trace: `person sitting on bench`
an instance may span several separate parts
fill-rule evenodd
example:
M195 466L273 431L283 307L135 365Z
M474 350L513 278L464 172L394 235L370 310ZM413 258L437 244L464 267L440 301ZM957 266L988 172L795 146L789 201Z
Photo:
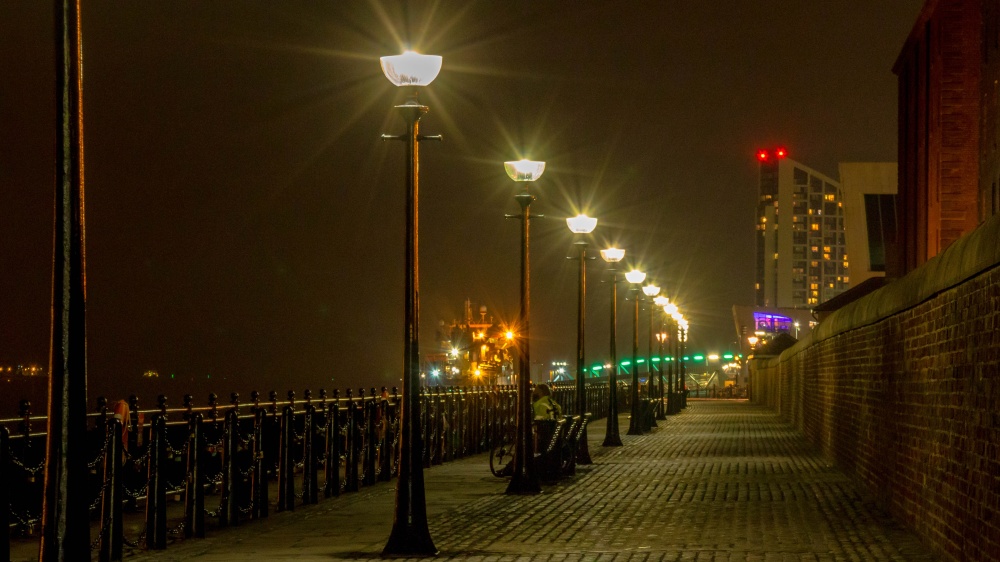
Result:
M561 407L551 396L551 391L547 384L539 384L534 387L532 395L533 405L534 419L557 419L562 413Z

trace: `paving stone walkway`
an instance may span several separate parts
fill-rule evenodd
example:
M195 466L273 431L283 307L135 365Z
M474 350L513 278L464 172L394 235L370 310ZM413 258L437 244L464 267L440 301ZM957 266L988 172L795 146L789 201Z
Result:
M605 425L599 422L590 426L589 438L594 464L579 468L575 477L548 487L538 496L504 496L506 481L491 476L485 454L437 466L425 471L431 534L443 560L510 561L616 561L620 560L713 561L935 561L917 539L882 513L845 476L810 447L804 439L769 410L741 401L691 401L687 409L644 436L622 436L623 448L601 448ZM125 560L220 562L242 560L288 560L299 561L378 560L391 526L395 487L388 483L230 529L212 531L207 539L178 541L164 551L136 553Z

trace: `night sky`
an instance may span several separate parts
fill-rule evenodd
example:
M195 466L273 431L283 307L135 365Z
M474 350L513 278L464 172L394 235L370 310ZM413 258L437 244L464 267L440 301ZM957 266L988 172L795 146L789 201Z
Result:
M572 361L575 354L577 271L564 218L582 211L599 218L593 250L613 243L627 249L626 263L648 271L690 318L692 348L719 352L735 342L731 305L752 303L756 148L785 145L793 158L836 178L838 161L896 161L896 82L891 68L922 6L922 0L861 0L768 2L586 1L421 2L148 0L137 2L83 0L88 359L90 394L151 393L139 385L141 372L156 369L173 404L185 393L397 385L402 369L404 144L378 139L405 129L393 107L405 97L383 77L377 57L399 53L406 47L445 57L441 74L420 96L430 108L421 132L444 135L444 142L421 145L421 352L437 352L436 326L460 317L466 297L500 320L515 320L519 295L519 224L502 217L519 212L501 162L524 157L548 162L531 210L553 218L532 223L532 357L535 362ZM48 363L51 289L55 103L51 1L0 0L0 364ZM589 267L588 356L601 361L608 347L608 292L602 261ZM631 340L629 310L620 306L620 350Z

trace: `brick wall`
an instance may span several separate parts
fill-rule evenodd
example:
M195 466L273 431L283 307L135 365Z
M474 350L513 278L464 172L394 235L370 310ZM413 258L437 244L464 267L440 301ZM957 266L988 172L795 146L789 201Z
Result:
M1000 561L1000 243L1000 215L907 276L833 314L818 327L812 339L802 341L777 358L751 361L753 401L774 406L841 467L854 476L897 520L916 531L923 541L945 560Z

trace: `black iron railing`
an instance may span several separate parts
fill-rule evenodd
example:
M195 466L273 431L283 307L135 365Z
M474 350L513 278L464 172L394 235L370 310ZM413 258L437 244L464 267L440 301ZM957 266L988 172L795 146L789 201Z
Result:
M398 471L398 429L400 400L396 391L371 389L313 396L308 389L299 400L292 391L281 401L273 391L266 398L253 391L248 404L234 393L225 405L212 393L206 406L195 406L191 395L184 396L183 408L169 408L165 397L160 396L154 409L140 410L134 395L126 404L110 405L101 397L87 421L92 527L98 529L92 545L101 560L121 560L125 546L135 549L164 549L172 536L204 537L211 521L217 529L268 516L269 510L286 511L391 479ZM516 392L513 386L490 387L439 387L422 390L420 403L425 467L487 451L515 426ZM0 509L0 521L12 532L0 534L0 560L9 560L10 536L35 533L40 520L45 450L45 418L31 415L30 404L22 400L19 418L0 420L0 482L0 506L9 503L10 510ZM587 404L593 420L607 416L607 384L587 385ZM553 386L553 395L567 414L576 414L576 386Z

